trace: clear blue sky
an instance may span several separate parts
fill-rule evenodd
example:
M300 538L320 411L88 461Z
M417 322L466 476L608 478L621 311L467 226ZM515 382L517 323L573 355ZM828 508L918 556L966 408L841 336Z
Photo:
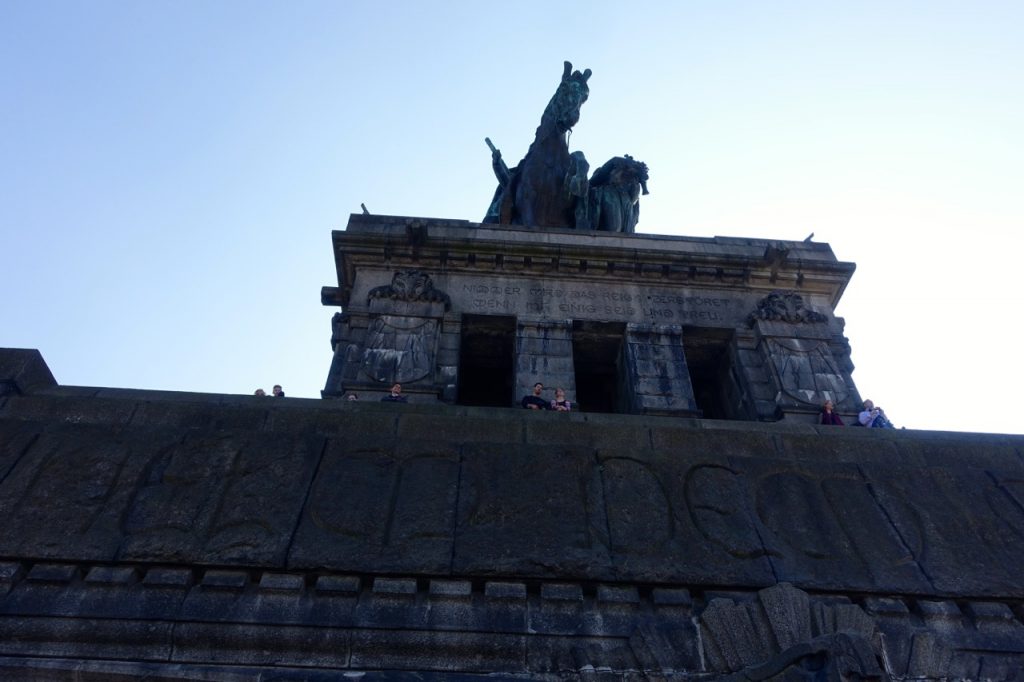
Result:
M640 233L802 239L811 232L859 268L836 313L846 318L859 391L884 406L898 426L1024 433L1020 408L1021 248L1024 243L1024 4L1017 2L811 2L519 3L94 1L6 0L0 4L0 241L5 286L0 301L0 346L39 348L61 384L245 393L280 382L291 396L317 397L329 370L331 309L319 305L320 286L336 284L329 238L363 202L375 213L479 220L495 185L482 137L490 136L512 162L522 156L560 75L563 59L592 70L591 95L570 143L595 163L627 152L649 164L651 194L642 201Z

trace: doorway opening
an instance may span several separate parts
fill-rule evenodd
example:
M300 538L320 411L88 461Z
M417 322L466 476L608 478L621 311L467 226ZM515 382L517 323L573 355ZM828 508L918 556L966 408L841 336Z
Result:
M572 344L576 389L576 401L582 411L611 413L626 412L622 357L625 323L584 321L578 320L573 322Z
M727 329L684 327L683 332L684 352L696 403L705 419L744 419L742 397L732 376L732 362L730 352L733 332Z
M459 355L458 386L458 405L510 407L514 400L514 351L516 318L511 316L463 315Z

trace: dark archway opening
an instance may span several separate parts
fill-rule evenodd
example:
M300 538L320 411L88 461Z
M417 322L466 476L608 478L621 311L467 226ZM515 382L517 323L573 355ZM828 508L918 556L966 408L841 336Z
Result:
M573 334L572 338L577 404L582 411L608 413L625 412L625 395L623 389L623 367L622 358L625 323L580 321L573 321Z
M463 315L459 357L458 384L458 404L476 406L509 407L514 402L514 366L515 316Z
M703 419L743 419L742 408L742 400L737 391L731 373L732 365L730 351L732 340L732 331L724 329L684 327L683 342L686 361L697 406L702 412Z

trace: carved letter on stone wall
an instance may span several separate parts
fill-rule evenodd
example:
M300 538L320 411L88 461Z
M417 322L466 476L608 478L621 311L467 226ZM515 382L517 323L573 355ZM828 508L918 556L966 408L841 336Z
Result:
M687 472L685 482L686 502L690 518L695 528L708 540L721 547L734 557L746 559L764 556L768 554L753 528L753 524L746 508L746 498L748 493L739 478L738 472L723 466L705 464L696 466Z
M130 559L173 558L177 559L194 557L206 538L214 513L223 496L231 467L238 455L241 444L240 440L226 436L191 437L178 447L155 459L149 468L122 523L126 539L121 550L122 556Z
M646 463L625 457L610 457L602 462L604 486L611 546L614 551L638 555L658 555L675 535L672 505L669 496L654 470Z
M420 379L428 375L433 367L438 333L438 320L396 315L381 315L371 322L367 334L362 366L363 371L375 381L388 383L395 382L405 383Z
M319 467L306 508L306 515L293 544L289 560L305 566L324 566L355 571L419 571L442 572L451 568L454 521L459 476L458 450L409 447L401 457L390 447L364 447L342 441L331 443Z
M205 561L209 563L245 562L253 564L284 562L292 531L299 516L307 489L323 446L319 438L295 438L285 434L262 434L251 439L228 433L220 435L190 435L181 444L157 456L138 478L139 485L121 523L125 537L119 552L121 560Z
M850 391L844 379L839 365L825 341L802 339L769 338L766 342L767 349L778 375L782 392L799 402L818 406L828 399L841 404L849 395Z
M72 428L39 435L0 487L0 552L8 556L61 557L112 556L122 541L117 525L133 491L133 486L150 459L169 447L173 438L148 434L146 440L129 434L100 434L97 430Z

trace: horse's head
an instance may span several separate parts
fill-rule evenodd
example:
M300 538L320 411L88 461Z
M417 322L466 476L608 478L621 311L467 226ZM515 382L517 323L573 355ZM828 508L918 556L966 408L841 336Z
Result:
M564 133L571 129L579 120L581 106L588 99L589 89L587 82L592 73L589 68L583 72L577 71L573 72L571 62L565 61L564 70L560 85L546 108L544 117L552 120L559 133Z

